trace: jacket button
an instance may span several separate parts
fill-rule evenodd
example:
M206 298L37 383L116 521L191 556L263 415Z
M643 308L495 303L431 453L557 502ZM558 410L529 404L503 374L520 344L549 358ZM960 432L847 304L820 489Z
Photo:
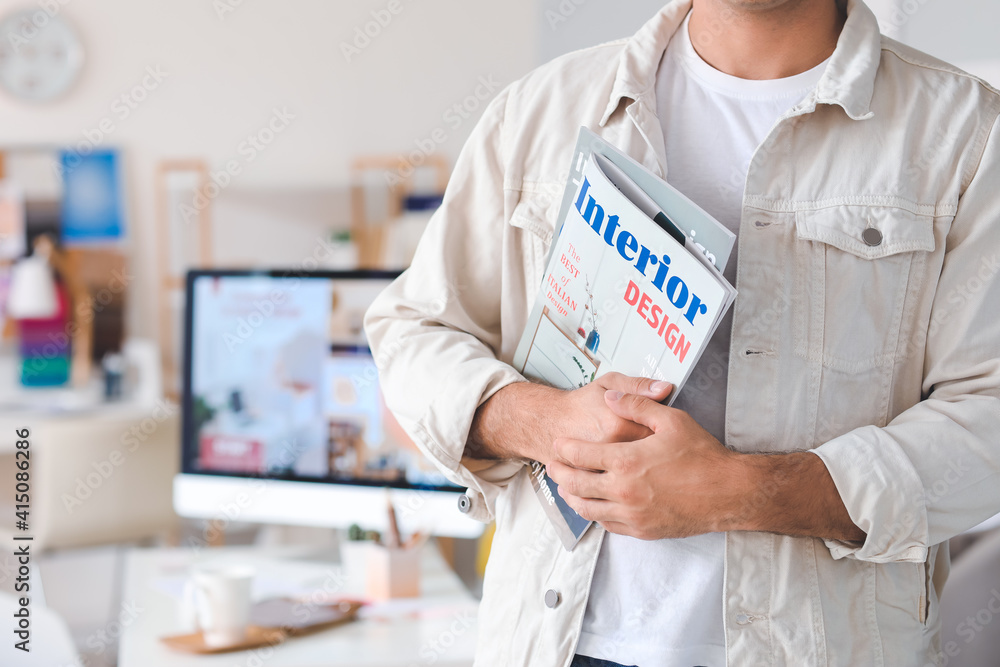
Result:
M544 596L544 600L545 604L548 608L553 609L558 606L561 600L561 595L556 591L551 589L546 592Z
M877 229L873 227L869 227L864 230L862 234L862 240L869 246L873 247L881 245L883 241L883 234Z
M736 615L735 619L738 625L745 625L749 624L753 622L753 617L745 613L742 612L737 614Z
M458 501L458 508L460 512L464 514L468 514L471 510L472 506L472 502L471 498L467 495L463 493L459 496Z

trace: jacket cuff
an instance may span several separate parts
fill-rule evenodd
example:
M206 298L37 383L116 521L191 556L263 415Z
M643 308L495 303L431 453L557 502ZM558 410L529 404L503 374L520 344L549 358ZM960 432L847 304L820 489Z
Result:
M424 415L412 427L411 434L418 445L453 483L466 487L470 502L468 517L485 522L493 521L497 498L507 482L525 466L523 461L484 461L463 457L474 415L478 407L501 389L511 384L528 381L509 365L495 359L481 358L462 363L440 384Z
M828 442L813 450L827 467L853 522L868 535L863 543L824 540L834 559L848 558L875 563L907 562L922 563L927 559L929 534L926 500L922 480L898 443L878 427L870 426L858 429Z

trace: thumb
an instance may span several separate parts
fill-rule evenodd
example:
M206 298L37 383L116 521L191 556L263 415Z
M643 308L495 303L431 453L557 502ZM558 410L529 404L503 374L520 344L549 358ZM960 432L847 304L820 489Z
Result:
M605 400L610 409L618 416L644 426L656 433L664 429L664 417L669 408L649 398L632 394L624 394L618 391L610 390L605 393Z
M602 386L609 390L617 391L627 394L633 394L647 397L656 401L663 401L669 396L673 389L672 384L662 381L658 381L648 378L628 376L619 373L611 372L602 377Z

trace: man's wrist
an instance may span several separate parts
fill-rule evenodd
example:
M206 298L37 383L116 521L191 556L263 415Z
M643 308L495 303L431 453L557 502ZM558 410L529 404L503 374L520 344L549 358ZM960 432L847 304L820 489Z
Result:
M854 524L823 461L812 452L792 452L781 454L737 454L731 460L729 477L732 481L734 493L728 494L728 505L719 522L719 531L757 531L849 541L864 541L865 533Z
M547 386L526 382L517 382L502 388L480 406L473 421L466 449L467 456L482 459L514 459L546 461L551 453L551 446L555 436L552 432L553 415L562 414L559 404L566 392Z
M767 474L754 454L733 453L730 457L724 478L728 480L725 506L714 528L714 532L747 531L761 530L760 525L761 506L767 504L765 479Z

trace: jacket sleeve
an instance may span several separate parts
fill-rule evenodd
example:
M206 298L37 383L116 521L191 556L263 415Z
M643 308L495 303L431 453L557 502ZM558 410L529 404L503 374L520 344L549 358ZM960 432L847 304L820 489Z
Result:
M485 521L493 517L497 494L523 466L522 461L475 461L463 456L475 409L501 388L526 379L497 357L501 342L501 269L506 219L502 159L502 135L504 108L508 92L504 91L490 104L462 150L442 205L428 224L411 266L378 297L366 314L365 329L379 369L380 383L387 405L410 437L451 481L467 488L472 502L470 516Z
M862 545L827 541L832 555L879 563L900 561L924 562L929 546L945 541L1000 512L1000 197L996 196L1000 178L1000 128L995 120L979 165L963 196L946 240L946 251L932 310L925 351L922 393L925 399L896 417L887 427L863 427L824 444L814 450L826 464L854 522L868 534Z

